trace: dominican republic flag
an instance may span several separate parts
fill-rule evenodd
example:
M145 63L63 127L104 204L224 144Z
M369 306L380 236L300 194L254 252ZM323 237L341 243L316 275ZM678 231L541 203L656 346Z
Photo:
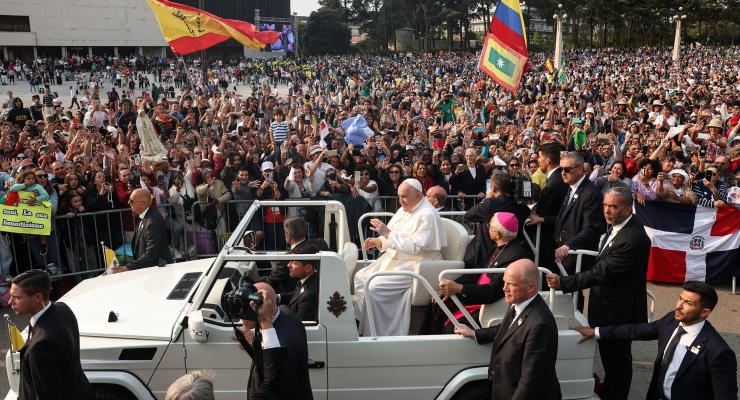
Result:
M645 226L645 230L652 242L647 277L651 281L682 283L689 280L696 280L711 283L728 283L734 275L740 277L740 261L738 248L740 247L740 210L732 206L716 208L660 202L646 202L645 206L635 204L636 215Z

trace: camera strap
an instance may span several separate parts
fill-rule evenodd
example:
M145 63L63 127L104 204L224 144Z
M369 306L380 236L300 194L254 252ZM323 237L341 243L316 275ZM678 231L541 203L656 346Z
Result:
M235 337L242 347L248 354L253 361L256 367L259 381L263 381L263 363L261 343L262 341L262 335L258 324L255 328L255 335L253 341L256 345L254 347L250 344L234 322L230 315L227 312L227 316L232 322L232 327L235 333Z

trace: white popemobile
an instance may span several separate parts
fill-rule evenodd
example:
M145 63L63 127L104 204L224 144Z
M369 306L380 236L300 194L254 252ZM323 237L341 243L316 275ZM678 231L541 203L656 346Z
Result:
M349 222L344 207L337 201L255 201L217 257L86 279L60 299L74 311L79 323L82 367L100 399L162 399L169 385L188 370L207 369L215 374L216 399L245 399L251 360L232 338L234 329L222 306L223 295L238 287L243 279L256 279L269 273L270 260L320 259L318 321L304 321L308 339L310 378L315 399L478 399L488 384L487 373L491 349L456 335L412 335L407 336L359 337L354 315L351 289L352 275L368 262L358 259L358 249L349 239ZM324 239L339 252L323 252L318 255L291 255L259 252L245 246L255 235L249 230L252 217L263 207L324 207ZM540 293L553 310L559 329L557 372L564 399L594 399L595 340L579 344L580 334L568 328L575 325L587 325L586 317L574 310L572 295L552 291ZM457 271L463 268L462 257L470 237L462 225L449 219L443 219L448 245L442 252L444 260L422 262L418 271L405 273L413 276L412 296L415 316L421 315L434 297L440 305L436 292L439 276L452 277L462 272L479 274L481 270ZM18 386L19 353L7 352L6 366L11 388L5 399L15 399ZM480 316L483 327L502 320L507 305L502 301L484 306ZM442 306L448 316L454 311Z

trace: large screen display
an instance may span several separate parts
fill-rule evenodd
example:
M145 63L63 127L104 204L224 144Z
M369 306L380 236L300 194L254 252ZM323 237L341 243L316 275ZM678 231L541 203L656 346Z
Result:
M294 25L287 23L260 23L260 31L275 31L279 33L279 39L275 42L265 47L263 51L274 52L293 52L295 49L295 32Z

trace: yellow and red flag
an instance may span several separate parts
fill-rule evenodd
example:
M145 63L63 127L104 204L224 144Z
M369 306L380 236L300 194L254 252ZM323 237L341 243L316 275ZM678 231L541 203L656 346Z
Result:
M545 66L545 67L548 72L548 73L552 73L554 69L553 66L553 65L549 57L546 59Z
M258 32L255 25L242 21L221 18L202 10L172 2L168 0L147 0L158 22L164 38L170 46L174 53L182 55L205 49L232 38L249 48L257 49L262 48L277 41L280 33L273 31Z

